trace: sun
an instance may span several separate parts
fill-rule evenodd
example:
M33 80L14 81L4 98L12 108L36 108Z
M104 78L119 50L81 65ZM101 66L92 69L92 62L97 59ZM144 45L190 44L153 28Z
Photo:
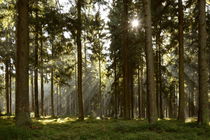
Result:
M139 25L139 20L138 19L134 19L131 21L131 25L133 28L137 28Z

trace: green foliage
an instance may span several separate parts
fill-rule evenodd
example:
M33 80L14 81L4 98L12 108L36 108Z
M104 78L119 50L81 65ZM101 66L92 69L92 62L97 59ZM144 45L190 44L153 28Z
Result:
M121 140L164 140L168 139L173 140L179 139L180 140L208 140L210 136L210 126L198 126L195 122L191 123L186 123L186 124L176 121L171 120L169 121L163 120L159 121L155 124L149 125L147 121L137 120L127 120L129 121L121 120L102 120L88 119L85 121L75 121L75 119L67 118L58 118L60 119L48 120L50 119L34 120L33 126L28 129L18 128L14 126L14 120L4 119L0 119L0 139L30 139L34 140L43 139L48 140L52 139L57 140L63 139L80 140L110 140L114 139Z
M27 139L31 137L31 133L30 130L29 130L25 128L19 128L15 127L13 120L8 120L0 119L0 125L1 123L0 127L1 125L0 130L0 139L4 140L19 139Z

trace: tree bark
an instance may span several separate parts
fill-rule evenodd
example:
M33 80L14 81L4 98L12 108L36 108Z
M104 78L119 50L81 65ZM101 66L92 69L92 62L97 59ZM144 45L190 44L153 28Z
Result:
M41 114L43 117L44 113L44 81L43 66L43 43L42 36L43 38L42 31L42 27L41 30L41 41L40 39L41 43L40 54L41 63L41 67L40 71L41 75Z
M182 0L178 0L178 4L179 10L178 9L179 17L178 15L179 23L179 109L178 120L183 121L185 121L185 115L186 99L184 89L184 54L183 37L183 9Z
M82 91L82 51L81 36L81 29L82 31L81 26L82 26L81 19L81 8L82 2L83 1L79 0L77 2L77 15L78 17L77 22L78 20L77 25L78 23L77 28L77 45L78 61L78 97L79 113L79 118L80 120L84 120L83 102Z
M117 72L117 64L116 60L117 62L116 57L114 52L114 118L117 119L118 117L118 95L119 97L118 92L117 86L118 88L117 83L118 85Z
M101 79L101 54L99 51L99 104L100 108L99 106L100 112L100 116L101 118L103 114L103 110L102 99L102 92L101 88L102 84Z
M133 77L133 73L134 73L132 68L131 67L130 65L131 72L130 73L130 79L129 77L130 81L130 110L129 108L130 112L130 119L133 119L134 117L134 99L135 97L134 92L134 88L133 90L134 87L133 82L134 78Z
M34 89L35 93L35 118L39 118L39 108L38 93L38 45L39 47L38 42L38 30L39 32L38 27L38 23L36 23L35 26L35 31L36 29L35 34L35 52L34 50L35 56L35 66L34 75L35 73L34 78L34 85L35 91ZM38 18L38 0L36 1L36 5L35 14L37 20Z
M12 113L12 66L10 62L9 67L9 106L10 116Z
M123 113L124 119L130 119L129 101L130 100L129 95L129 82L128 65L128 0L123 0L123 35L122 39L123 43L123 89L124 103L124 107L123 105L124 111Z
M28 85L29 80L29 76L28 72L29 66L29 17L28 13L29 7L29 0L18 0L17 3L17 30L16 36L17 40L16 42L17 47L16 52L16 119L16 125L19 126L23 126L30 125L29 108L29 83Z
M55 117L54 108L54 79L53 81L54 75L53 68L51 68L51 113L52 117Z
M156 93L154 75L154 60L153 56L152 41L152 31L151 10L151 1L149 0L143 0L144 4L145 16L145 23L146 41L146 54L147 72L147 102L148 108L147 106L148 115L147 115L149 123L155 123L157 120L157 116L156 99Z
M209 118L208 99L208 65L207 43L207 37L206 24L206 20L205 9L206 1L204 0L198 0L199 10L199 54L198 58L199 70L199 108L198 119L198 123L201 124L207 125L209 122Z
M34 82L33 69L31 72L31 112L34 112L34 107L35 109L34 105L35 106L34 100L35 102L34 97Z
M141 118L141 109L142 111L141 104L141 90L140 83L141 85L140 78L140 68L138 68L137 71L137 78L138 82L137 80L138 86L138 91L137 89L138 93L138 118ZM141 62L140 61L140 63L141 63Z
M10 100L9 95L9 59L7 59L5 63L5 87L6 93L5 91L6 95L6 114L9 115L10 114L9 105L10 104L9 101L10 103L9 98Z

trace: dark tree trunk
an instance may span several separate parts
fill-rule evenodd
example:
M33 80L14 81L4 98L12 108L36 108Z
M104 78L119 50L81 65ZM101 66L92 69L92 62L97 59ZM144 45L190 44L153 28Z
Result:
M59 85L57 85L57 90L56 94L57 92L56 97L56 103L57 115L58 117L59 113L58 114L59 110Z
M208 100L208 64L207 59L208 61L207 46L207 39L206 22L205 8L206 2L205 0L198 0L199 8L199 54L198 58L199 70L199 106L198 119L198 123L207 125L209 122L209 117Z
M51 113L52 117L55 117L54 108L54 79L53 81L54 75L53 68L51 68Z
M174 83L173 83L170 88L170 92L169 103L169 117L171 118L175 118L176 116L176 107L175 92L175 87Z
M51 113L52 117L55 117L54 106L54 73L53 64L51 67L51 80L50 78L51 82L51 92L50 96L51 98L50 97L51 101ZM54 47L53 40L51 40L51 44L52 46L51 51L52 49L52 54L51 58L54 59Z
M17 41L16 40L17 45L16 54L16 119L16 125L19 126L25 126L30 124L29 109L29 83L28 85L29 80L29 76L28 72L29 66L29 17L28 13L29 7L29 0L18 0L17 3L17 27L17 31L16 35Z
M77 28L77 45L78 61L78 97L79 113L79 118L80 120L84 120L83 102L82 91L82 51L81 36L81 24L82 26L81 19L81 8L82 2L83 1L79 0L77 2L77 15L78 17L77 22L78 20L77 25L78 23Z
M35 33L35 52L34 50L35 56L35 66L34 75L35 73L34 78L34 87L35 91L34 89L35 93L35 117L38 118L39 118L39 109L38 94L38 30L39 32L38 27L38 23L36 23L35 28L36 32ZM35 10L36 20L38 17L38 1L36 1L36 12Z
M34 112L35 105L34 100L35 102L34 97L34 78L33 73L35 72L31 71L31 111Z
M61 93L62 89L61 91L61 86L59 86L59 115L62 115L62 97Z
M43 117L44 113L44 81L43 66L43 43L42 36L43 38L42 31L42 27L41 30L41 41L40 39L41 43L40 54L41 63L41 67L40 71L41 75L41 114Z
M146 41L146 54L147 72L147 102L148 108L147 106L148 117L149 123L155 123L157 120L157 116L156 99L156 93L154 76L154 61L152 45L152 31L151 10L151 1L149 0L143 0L144 4L145 16L145 23Z
M141 118L141 109L142 111L141 105L142 101L141 103L141 90L140 83L141 85L140 78L140 68L138 68L137 71L137 76L138 80L137 78L138 82L137 80L138 84L138 118ZM141 62L140 61L140 63L141 63Z
M114 113L115 111L114 115L115 114L114 116L117 120L118 116L118 103L119 105L118 100L118 95L119 97L118 92L118 88L117 84L118 86L117 72L117 64L116 60L117 62L116 57L114 54L115 58L114 56Z
M123 0L123 35L122 39L123 43L123 88L124 104L123 109L124 107L123 117L126 119L130 119L129 100L130 102L129 93L129 81L128 64L128 0Z
M100 111L99 109L100 114L99 114L101 118L103 114L103 110L102 97L102 92L101 88L102 84L101 79L101 55L100 54L102 53L99 52L99 104L100 108L99 106Z
M130 109L131 113L130 118L133 119L134 117L134 103L135 99L134 101L135 95L134 96L134 91L133 87L134 89L133 80L134 80L133 77L133 69L131 70L132 72L131 71L130 82L130 89L131 87L130 92L131 90L130 99Z
M185 115L186 99L184 89L184 54L183 37L183 9L182 0L178 0L179 12L179 17L178 15L179 23L179 109L178 120L183 121L185 121Z
M6 95L6 114L9 115L10 114L9 107L9 101L10 103L9 98L10 100L9 95L9 59L7 59L5 63L5 87L6 93L5 91Z
M12 113L12 66L10 62L9 66L10 70L9 68L9 106L10 116Z
M163 101L163 96L161 91L162 89L162 81L161 66L161 47L160 36L160 32L158 31L156 35L156 61L157 61L156 66L156 91L157 95L156 97L157 101L156 105L157 103L157 109L158 115L162 120L164 117Z

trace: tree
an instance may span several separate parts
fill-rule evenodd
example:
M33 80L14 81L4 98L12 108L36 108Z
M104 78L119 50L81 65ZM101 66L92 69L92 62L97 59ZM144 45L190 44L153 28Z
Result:
M145 16L145 24L146 42L145 51L146 55L147 73L147 99L148 113L148 117L149 123L154 123L157 121L157 117L156 100L155 84L154 75L154 60L153 56L152 41L152 32L151 25L152 27L151 18L151 0L143 0Z
M185 110L186 102L184 88L184 54L183 37L183 9L182 0L179 0L178 3L178 10L179 16L178 14L179 23L179 27L178 25L179 30L179 34L178 38L179 42L179 109L178 120L183 121L185 121Z
M205 9L206 1L204 0L200 0L198 1L199 11L199 51L198 58L199 72L198 70L199 76L199 106L198 119L198 123L201 124L206 124L206 126L209 122L208 97L208 65L207 60L208 62L207 51L207 39L206 24L206 20Z
M44 115L44 76L43 72L44 74L43 69L43 40L42 29L42 25L40 30L42 31L40 31L41 37L40 43L41 41L40 48L41 46L40 51L41 66L42 67L40 71L41 75L40 73L41 77L41 115Z
M82 89L82 52L81 35L81 25L82 27L81 18L81 10L82 2L81 0L77 0L77 25L78 23L77 28L77 35L76 39L77 45L78 63L78 96L79 112L79 118L80 120L84 120L83 104Z
M10 103L9 94L9 62L10 64L9 59L7 59L5 63L5 83L6 97L6 114L9 115L10 114L9 103L10 105L9 101Z
M38 118L39 118L39 107L38 92L38 49L39 45L38 40L39 31L38 18L38 0L36 0L35 11L35 19L37 20L35 24L35 48L34 52L35 58L35 66L34 75L35 73L34 77L34 81L35 95L35 117Z
M28 13L29 7L29 0L18 0L17 3L17 33L16 35L17 39L16 60L16 108L16 125L19 126L25 126L30 124L29 109L29 83L28 85L29 77L28 71L29 61L29 34L29 17Z
M128 54L129 50L128 45L128 0L123 0L123 20L122 18L123 26L122 24L123 28L123 34L122 38L123 44L123 88L124 104L124 118L126 119L130 119L130 111L129 107L130 103L129 100L130 102L129 93L130 95L129 86L129 72L128 68L129 70L128 61Z

